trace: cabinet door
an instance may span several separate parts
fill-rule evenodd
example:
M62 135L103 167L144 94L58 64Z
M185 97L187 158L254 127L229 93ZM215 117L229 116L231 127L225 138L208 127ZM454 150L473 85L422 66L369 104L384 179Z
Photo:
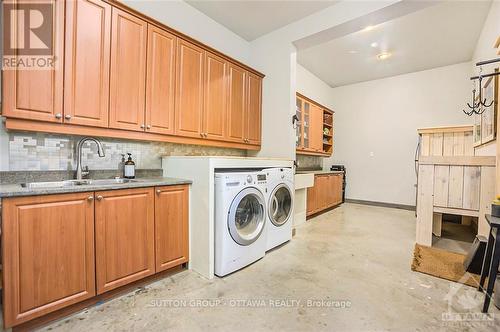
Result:
M343 175L341 174L337 174L333 176L335 179L332 191L335 193L334 200L334 205L337 205L342 203L342 195L343 179Z
M146 103L146 131L161 134L174 134L174 107L175 81L175 55L177 38L173 35L148 23L148 41L147 64Z
M317 195L318 207L318 211L322 210L328 207L329 205L330 182L330 177L327 175L321 175L316 177L315 186L317 186Z
M203 105L203 72L204 50L197 46L181 39L178 39L177 60L176 71L177 69L175 110L176 124L176 129L175 131L177 135L192 137L202 137Z
M246 137L248 141L247 143L261 145L261 118L262 96L262 79L254 74L248 73L248 92L247 96L246 129Z
M322 141L323 133L322 135L323 121L323 110L315 105L311 104L310 117L310 149L316 152L322 152Z
M205 58L205 95L203 131L208 139L225 139L227 110L227 80L226 78L227 64L225 60L217 56L207 52Z
M308 216L314 214L317 210L317 200L316 196L317 191L315 186L307 188L307 196L306 211L306 215Z
M116 190L101 192L96 192L95 214L96 246L96 271L97 293L99 294L143 278L155 272L154 251L154 206L153 187L127 190Z
M2 115L6 117L20 118L34 120L53 122L62 122L63 104L63 58L64 51L63 47L64 41L64 11L65 1L59 0L51 0L50 3L54 4L53 9L52 40L51 39L53 54L55 57L54 68L49 70L2 70L3 78L3 104ZM17 26L24 23L17 21L12 23Z
M139 131L143 131L145 127L145 99L147 23L134 16L127 13L116 8L112 8L112 15L111 71L110 100L110 121L109 126L113 128Z
M172 186L156 188L155 205L155 231L156 239L155 244L156 248L156 272L162 271L181 264L188 261L189 253L188 209L189 193L189 188L186 184L181 186Z
M3 249L4 311L5 327L9 327L46 314L91 297L95 295L94 250L94 212L93 193L69 194L3 199L3 219L2 235Z
M235 65L229 63L228 74L229 83L228 100L228 107L227 136L228 140L239 142L244 142L246 125L245 124L246 103L245 99L247 82L246 79L246 71Z
M100 127L108 127L109 101L109 79L111 24L111 5L99 0L84 0L80 1L66 1L66 31L65 58L64 121L68 123Z

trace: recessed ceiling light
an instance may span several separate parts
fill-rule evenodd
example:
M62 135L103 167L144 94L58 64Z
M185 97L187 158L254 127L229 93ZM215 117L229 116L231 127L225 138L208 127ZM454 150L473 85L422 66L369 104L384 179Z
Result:
M370 31L374 29L375 27L373 25L369 25L367 26L362 30L366 31Z
M392 56L392 54L388 52L384 52L377 55L378 60L385 60Z
M374 42L369 45L374 48L378 46L378 43L376 42Z

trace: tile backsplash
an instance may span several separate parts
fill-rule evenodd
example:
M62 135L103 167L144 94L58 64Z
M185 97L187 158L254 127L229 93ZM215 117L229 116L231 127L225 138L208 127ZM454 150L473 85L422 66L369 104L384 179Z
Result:
M96 145L92 142L87 142L82 149L82 165L94 169L117 169L122 154L131 153L138 169L161 169L161 157L167 155L213 155L246 156L246 151L237 149L230 149L158 142L146 142L114 139L100 138L106 157L100 158L97 153ZM10 132L8 145L9 171L64 170L76 170L75 148L81 137L77 136L57 135L42 133L20 132Z
M302 155L296 155L297 168L300 169L322 169L323 165L323 157L312 156Z

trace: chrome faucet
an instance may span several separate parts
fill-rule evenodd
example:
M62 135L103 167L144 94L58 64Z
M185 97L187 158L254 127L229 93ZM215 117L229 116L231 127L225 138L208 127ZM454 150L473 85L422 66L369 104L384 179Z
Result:
M76 151L77 157L76 179L77 180L82 180L82 178L87 176L89 173L88 166L83 170L82 171L81 161L81 157L83 144L87 141L92 141L96 143L99 157L104 157L105 155L104 150L101 143L98 139L90 137L85 137L80 140L77 145Z

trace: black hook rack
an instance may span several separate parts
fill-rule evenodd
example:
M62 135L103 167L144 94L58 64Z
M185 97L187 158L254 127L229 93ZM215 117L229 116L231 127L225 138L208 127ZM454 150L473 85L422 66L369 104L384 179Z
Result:
M482 114L485 110L493 105L494 101L493 99L490 103L487 103L486 98L482 99L482 79L486 78L500 75L500 72L496 71L493 73L485 74L481 74L477 76L470 77L471 81L479 80L479 94L477 99L476 96L476 91L475 87L472 91L472 106L469 102L467 105L471 111L462 110L466 115L470 116L474 114ZM477 62L476 66L480 67L484 65L492 64L493 63L500 62L500 58ZM479 101L476 104L476 99Z

